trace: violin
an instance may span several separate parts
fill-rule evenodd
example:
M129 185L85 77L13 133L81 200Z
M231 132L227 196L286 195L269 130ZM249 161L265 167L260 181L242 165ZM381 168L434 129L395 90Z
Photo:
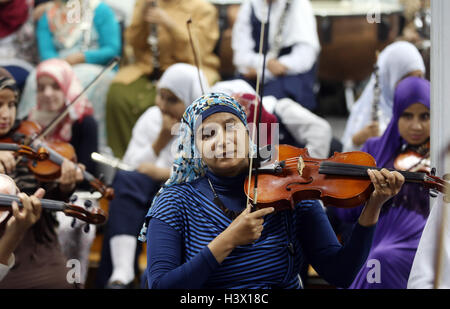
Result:
M278 156L279 161L263 165L258 168L258 189L257 204L259 208L273 207L277 210L293 209L300 200L319 199L327 206L333 206L341 208L350 208L359 206L368 200L374 189L367 172L368 169L382 170L377 168L375 160L370 154L358 151L343 153L335 153L330 159L316 159L309 156L307 149L302 149L287 145L275 146L274 154ZM422 183L427 188L446 194L447 181L425 172L419 172L397 171L404 176L406 182ZM247 177L244 186L244 190L250 201L254 201L254 188L255 176Z
M15 131L4 138L0 139L0 150L16 151L20 155L26 155L29 159L27 163L27 167L36 177L39 181L46 182L54 180L61 176L61 166L65 158L72 161L76 161L76 151L70 143L53 141L49 141L41 142L37 140L30 146L24 145L31 140L31 137L35 136L41 132L41 127L36 123L29 121L23 121ZM83 171L83 176L89 183L92 187L100 192L102 196L110 200L114 198L114 190L106 186L102 182L87 171ZM34 151L38 156L30 156L26 151L33 153Z
M406 171L431 173L430 148L430 142L429 142L418 147L406 147L397 157L394 162L394 168L398 170Z
M66 215L81 220L86 223L91 224L99 225L105 222L107 217L102 209L96 208L90 211L80 206L59 201L52 200L46 199L40 199L42 207L53 211L62 211ZM0 211L10 211L12 208L12 202L16 201L19 207L23 207L19 197L15 195L4 194L0 193Z

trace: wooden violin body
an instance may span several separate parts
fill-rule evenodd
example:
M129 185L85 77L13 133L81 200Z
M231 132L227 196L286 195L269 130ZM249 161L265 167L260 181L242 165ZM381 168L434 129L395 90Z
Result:
M299 201L311 199L321 199L325 205L343 208L350 208L359 206L368 200L374 189L367 172L368 169L381 170L376 165L375 159L368 153L358 151L343 153L335 153L330 159L316 159L309 156L307 149L302 149L287 145L276 146L274 155L279 168L273 168L274 163L269 164L270 168L263 166L258 169L258 179L256 204L260 208L273 207L277 210L293 209ZM422 183L425 187L445 193L448 185L446 181L427 173L399 171L405 178L406 182ZM244 191L254 204L255 200L254 186L256 180L252 177L245 182Z
M343 176L329 175L319 173L322 162L328 162L349 163L376 167L374 158L368 154L363 152L337 153L331 158L324 160L311 158L308 153L307 149L302 149L287 145L281 145L276 147L278 151L278 161L285 161L285 166L280 174L268 174L260 173L258 181L258 189L257 203L259 207L274 207L278 210L293 209L296 203L302 200L313 199L319 199L323 201L325 205L330 205L338 207L349 208L358 206L368 199L373 189L370 179L360 179ZM250 186L251 190L247 192L248 185L248 178L244 187L251 200L255 199L253 195L254 180L253 177Z

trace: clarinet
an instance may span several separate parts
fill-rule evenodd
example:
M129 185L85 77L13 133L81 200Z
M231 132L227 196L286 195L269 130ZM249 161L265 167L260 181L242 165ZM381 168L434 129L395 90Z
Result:
M271 47L269 51L269 54L271 58L278 58L282 43L282 38L284 23L291 6L292 0L287 0L284 10L280 19L276 34L274 38L274 43Z
M160 71L159 54L158 41L158 33L157 24L150 24L150 34L148 37L147 41L150 46L150 47L152 54L153 72L155 73L151 75L157 76L159 71ZM156 0L152 0L154 1L151 1L150 6L154 8L158 5L157 4Z

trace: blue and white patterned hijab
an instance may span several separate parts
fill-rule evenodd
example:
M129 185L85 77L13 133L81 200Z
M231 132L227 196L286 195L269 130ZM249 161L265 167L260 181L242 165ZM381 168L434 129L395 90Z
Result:
M171 176L166 182L155 196L152 202L152 207L160 194L167 188L173 185L193 181L205 175L207 169L195 144L195 133L200 124L208 117L216 113L223 112L232 113L240 119L247 129L247 117L245 112L239 103L231 97L222 93L211 93L202 96L192 103L186 110L182 118L179 134L179 139L176 156L173 164ZM147 228L147 221L143 226L138 240L145 241L145 236ZM253 155L255 151L255 147L252 143L249 148L251 153L248 155Z

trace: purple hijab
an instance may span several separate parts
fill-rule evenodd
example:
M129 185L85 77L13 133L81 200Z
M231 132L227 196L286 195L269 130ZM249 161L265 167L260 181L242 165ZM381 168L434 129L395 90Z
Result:
M383 167L390 168L389 163L395 155L396 156L401 146L406 143L401 137L398 130L398 121L405 109L415 103L421 103L430 109L430 82L422 78L416 77L407 77L398 84L395 93L394 97L393 116L387 128L382 136L370 139L366 142L362 149L362 151L370 153L375 158L378 167Z

